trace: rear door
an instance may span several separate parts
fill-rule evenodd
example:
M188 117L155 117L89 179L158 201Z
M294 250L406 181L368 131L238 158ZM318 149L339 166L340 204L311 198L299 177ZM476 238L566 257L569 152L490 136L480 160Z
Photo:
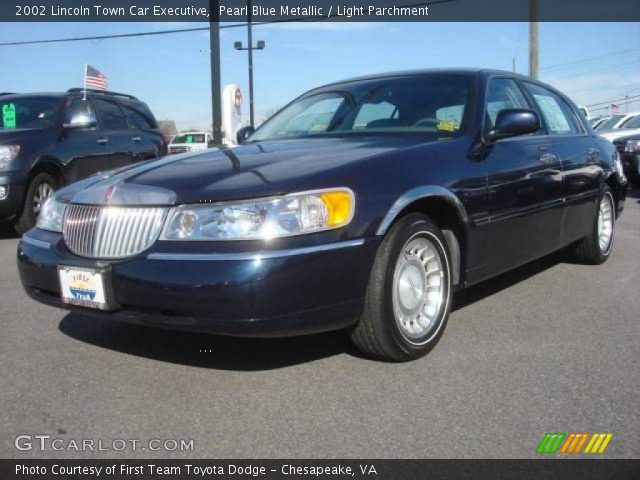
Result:
M562 223L561 242L565 244L582 237L588 234L593 222L595 205L599 190L601 172L599 152L593 139L587 132L577 117L577 113L566 100L554 92L540 85L529 82L523 82L524 87L529 94L545 123L551 142L551 148L563 164L563 193L565 204Z
M112 169L127 165L133 162L133 149L131 140L131 136L126 119L120 107L116 101L98 96L93 96L92 101L95 106L100 126L100 134L97 140L105 149L105 163L102 167L103 171Z
M157 126L154 119L150 118L143 108L137 108L135 104L129 104L123 103L121 106L126 117L129 128L129 138L133 155L133 161L135 162L157 157L159 152L161 151L162 135Z
M484 160L488 183L490 215L487 257L490 274L496 274L552 251L559 246L562 209L562 164L554 152L552 142L544 129L535 134L506 138L489 145ZM521 108L529 109L533 108L516 81L508 77L494 77L489 80L485 102L485 121L483 132L487 132L492 128L499 112L504 109Z

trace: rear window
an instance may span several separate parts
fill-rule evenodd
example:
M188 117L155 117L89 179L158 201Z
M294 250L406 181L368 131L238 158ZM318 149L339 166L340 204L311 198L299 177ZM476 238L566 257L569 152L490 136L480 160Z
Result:
M140 110L134 108L127 105L122 105L122 107L130 127L135 129L146 130L153 129L157 128L155 121L151 118L144 112Z
M598 126L597 130L605 130L614 128L614 126L625 116L623 115L614 115L607 120L603 122L600 126Z
M629 120L624 123L623 128L628 129L640 128L640 115L635 115L637 116L633 117Z
M37 97L31 97L29 98L19 98L0 100L0 129L6 130L24 128L45 128L54 126L56 114L61 100L57 98Z

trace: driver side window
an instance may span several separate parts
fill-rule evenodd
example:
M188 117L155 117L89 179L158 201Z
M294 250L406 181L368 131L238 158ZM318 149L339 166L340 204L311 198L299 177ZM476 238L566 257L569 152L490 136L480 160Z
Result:
M520 89L514 80L507 78L498 78L490 80L487 92L485 122L485 131L491 130L494 126L498 114L501 110L522 108L523 109L529 109L530 107Z

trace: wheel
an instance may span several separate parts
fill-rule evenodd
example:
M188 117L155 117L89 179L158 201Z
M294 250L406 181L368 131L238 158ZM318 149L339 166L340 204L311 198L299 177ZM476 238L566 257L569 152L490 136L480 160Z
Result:
M615 202L610 188L608 186L603 189L598 200L593 222L591 233L569 248L574 259L582 263L595 265L604 263L609 257L613 247L615 232Z
M56 189L56 182L52 176L46 173L39 173L33 179L29 185L25 198L25 202L21 212L15 225L15 229L17 233L22 234L34 227L39 213L45 201Z
M406 361L421 357L433 348L443 334L451 305L451 264L445 240L437 226L426 216L419 214L410 214L395 224L383 240L376 257L369 281L363 314L351 335L353 343L367 356L389 361Z

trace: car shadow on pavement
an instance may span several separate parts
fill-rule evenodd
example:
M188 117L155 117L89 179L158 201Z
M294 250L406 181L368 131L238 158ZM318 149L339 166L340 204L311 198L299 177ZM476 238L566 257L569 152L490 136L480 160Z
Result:
M342 331L288 338L247 338L229 337L193 332L174 331L114 321L72 312L63 317L58 329L63 333L78 340L111 350L161 361L192 366L224 370L255 371L276 369L326 358L343 353L358 354L350 343L348 335Z
M355 357L364 358L351 343L347 332L342 331L288 338L270 339L229 337L181 331L174 331L119 322L72 312L66 315L59 324L59 330L68 336L87 343L119 352L172 363L223 370L256 371L276 369L313 361L345 353ZM463 308L536 275L556 265L564 260L561 252L550 255L455 294L453 305L453 311Z
M534 261L490 279L477 284L455 293L453 300L452 311L456 311L497 293L514 285L524 281L560 263L570 263L565 250L560 250Z
M20 235L16 233L15 229L13 227L10 223L0 223L0 240L18 238L20 238Z

